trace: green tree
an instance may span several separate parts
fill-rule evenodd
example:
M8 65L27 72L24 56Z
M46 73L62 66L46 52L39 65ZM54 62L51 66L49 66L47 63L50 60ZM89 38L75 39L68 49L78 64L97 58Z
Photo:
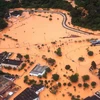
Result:
M55 52L58 56L62 56L61 48L59 47Z
M83 76L82 77L82 78L84 82L89 80L90 79L89 75L85 75Z
M69 77L71 82L78 82L78 77L80 76L76 73L74 74Z
M59 79L59 75L57 74L53 74L52 77L55 81L58 81Z
M92 80L91 85L93 88L95 87L97 83L94 81L93 82Z

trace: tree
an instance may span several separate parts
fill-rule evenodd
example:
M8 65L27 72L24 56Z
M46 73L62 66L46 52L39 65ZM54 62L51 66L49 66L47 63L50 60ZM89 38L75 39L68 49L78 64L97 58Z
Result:
M59 82L58 81L58 86L61 87L61 83Z
M0 29L3 29L7 27L8 25L5 20L4 21L1 17L0 19Z
M82 84L80 83L79 82L78 87L82 87Z
M93 51L88 51L88 55L91 56L93 56L94 52L93 54Z
M27 59L29 59L29 55L27 53L24 57Z
M49 67L46 69L46 73L47 71L48 73L52 71Z
M70 65L66 65L65 68L67 70L71 69L70 68Z
M55 81L59 80L59 75L57 74L53 74L52 77Z
M91 85L93 88L95 87L97 83L94 81L93 82L92 80Z
M69 86L73 85L69 82L68 85Z
M96 69L96 65L97 66L94 60L93 62L92 60L91 65L93 68L94 69Z
M28 75L24 76L24 82L26 83L28 80L28 76L26 76Z
M47 61L52 67L56 62L56 60L52 58L48 58Z
M58 56L62 56L61 48L59 47L55 52Z
M78 82L78 77L80 76L76 73L74 74L69 77L71 82Z
M84 88L88 88L89 86L89 84L87 83L85 83L83 84Z
M85 60L84 57L79 57L78 61L79 60L80 61L84 61Z
M82 77L82 78L84 82L89 80L90 79L89 75L85 75L83 76Z

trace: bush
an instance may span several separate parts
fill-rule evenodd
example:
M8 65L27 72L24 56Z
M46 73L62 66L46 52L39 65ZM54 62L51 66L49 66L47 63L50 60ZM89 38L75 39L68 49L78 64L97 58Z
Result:
M76 72L75 74L70 76L70 81L73 82L78 82L78 76L79 76Z
M59 80L59 75L57 74L53 74L52 77L55 81Z
M7 24L6 21L1 18L0 19L0 29L3 29L7 27L8 26L8 22Z
M85 60L84 57L79 57L78 61L79 60L80 61L84 61Z
M69 86L73 85L69 82L68 85Z
M93 54L93 51L88 51L88 55L91 56L93 56L94 52Z
M89 80L90 79L89 75L85 75L83 76L82 77L82 78L84 82Z
M63 86L66 86L66 83L63 83Z
M93 81L92 83L91 81L91 86L94 87L95 87L97 83Z
M70 68L70 65L66 65L65 68L67 70L71 69Z
M47 62L52 66L56 63L55 59L49 58L48 57Z
M82 84L80 83L79 82L78 87L82 87Z
M51 21L52 19L50 16L49 20Z

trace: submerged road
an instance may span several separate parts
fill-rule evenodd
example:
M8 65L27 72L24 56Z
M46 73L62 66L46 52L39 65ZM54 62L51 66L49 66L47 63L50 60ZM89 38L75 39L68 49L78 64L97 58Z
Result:
M80 30L70 27L66 24L67 20L67 18L66 14L61 12L57 12L45 10L35 10L35 12L40 12L41 13L42 12L53 13L61 15L63 17L62 26L67 29L72 31L76 32L87 35L94 35L92 33Z

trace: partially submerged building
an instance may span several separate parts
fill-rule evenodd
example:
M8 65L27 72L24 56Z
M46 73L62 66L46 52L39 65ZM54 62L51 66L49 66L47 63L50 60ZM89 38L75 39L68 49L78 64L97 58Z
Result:
M30 71L30 75L33 76L43 76L43 74L47 71L45 70L49 67L45 66L40 66L42 65L38 64Z
M16 97L15 96L14 100L39 100L39 96L38 95L40 91L44 89L44 86L42 85L35 85L29 88L27 88ZM38 94L36 93L38 90Z
M89 96L83 100L100 100L100 91L98 91L96 92L95 93L93 96Z
M8 90L14 85L13 81L8 80L8 79L3 76L0 76L0 95L4 94L7 90Z
M4 61L6 60L4 59L8 59L13 53L9 52L3 52L1 53L0 54L0 64Z
M1 63L1 66L9 67L9 66L13 68L18 68L16 67L20 66L23 61L18 60L6 59Z

